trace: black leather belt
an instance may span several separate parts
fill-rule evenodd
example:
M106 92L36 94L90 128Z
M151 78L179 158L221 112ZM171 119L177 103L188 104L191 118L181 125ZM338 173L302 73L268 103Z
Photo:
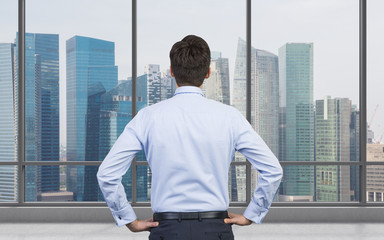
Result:
M194 220L211 219L220 219L229 218L228 213L227 211L210 211L208 212L170 212L154 213L153 216L153 221L170 220L180 220L178 221L187 220Z

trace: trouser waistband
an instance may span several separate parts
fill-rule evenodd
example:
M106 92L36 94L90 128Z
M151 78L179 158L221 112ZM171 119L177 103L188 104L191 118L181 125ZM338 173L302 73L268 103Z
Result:
M205 212L170 212L154 213L153 216L153 221L170 220L180 220L178 221L187 220L197 220L201 221L203 219L220 219L229 218L228 213L227 211L209 211Z

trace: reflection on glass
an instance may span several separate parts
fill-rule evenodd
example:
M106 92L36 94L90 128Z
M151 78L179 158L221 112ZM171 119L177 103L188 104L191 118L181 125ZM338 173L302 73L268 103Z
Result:
M17 166L0 166L0 202L14 202L18 201L18 195L17 193L18 185L17 178L18 180Z

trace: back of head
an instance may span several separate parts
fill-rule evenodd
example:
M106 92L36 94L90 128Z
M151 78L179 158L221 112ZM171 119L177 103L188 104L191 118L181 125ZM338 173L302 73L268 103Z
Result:
M210 50L208 44L201 38L197 36L193 35L188 35L180 41L175 43L172 48L170 52L170 58L172 71L175 77L178 86L195 86L200 87L203 83L203 82L209 71L210 63Z

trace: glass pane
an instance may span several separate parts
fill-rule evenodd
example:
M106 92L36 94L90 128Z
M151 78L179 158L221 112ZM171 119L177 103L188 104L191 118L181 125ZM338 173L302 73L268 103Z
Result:
M99 166L76 166L70 165L48 166L30 166L26 166L26 175L25 198L27 202L33 202L37 201L48 202L85 201L105 201L99 187L96 175ZM122 181L127 197L128 201L132 201L132 177L131 168L129 168L126 174L123 176Z
M173 44L191 34L199 36L206 40L211 50L211 76L203 82L203 92L207 98L235 106L245 115L245 101L241 98L245 91L244 75L246 71L242 69L237 71L235 66L245 67L245 53L242 49L238 51L238 38L245 39L245 1L206 1L200 0L174 1L170 0L160 1L143 0L138 2L138 97L142 88L148 106L168 98L172 97L176 86L175 80L170 75L169 70L170 64L169 53ZM233 201L245 201L245 171L240 171L242 167L233 167L234 171L232 176ZM235 161L245 161L244 157L240 154L236 154ZM243 80L234 86L235 77ZM154 27L154 22L163 27ZM232 95L236 90L237 94Z
M18 29L17 24L17 1L7 0L6 1L2 1L0 9L0 21L2 25L0 33L0 87L1 91L0 98L0 161L17 161L17 87L17 67L16 63L17 59L17 51L15 43L15 35Z
M264 3L253 3L252 8L252 84L253 104L252 108L255 128L265 140L280 161L358 161L358 152L356 142L358 138L358 125L351 123L358 117L359 83L359 1L340 1L336 3L330 0L298 1L271 0ZM310 167L287 166L284 174L293 180L286 181L282 186L282 194L288 198L303 195L313 196L315 190L312 179L313 172ZM296 182L295 178L300 178L300 183Z
M18 8L17 1L9 0L1 1L0 14L1 29L0 34L0 87L1 91L0 98L0 162L17 161L17 86L17 51L15 41L15 37L18 27ZM18 201L18 197L17 166L0 166L0 202L14 202Z
M47 0L39 0L31 2L27 1L26 39L26 135L27 161L102 161L115 141L131 118L132 89L131 78L131 1L115 1L113 5L107 2L99 1L93 2L83 1L79 2L74 0L54 2ZM95 174L95 167L71 167L69 171L78 177L67 179L67 190L73 193L74 201L95 201L95 196L87 199L88 195L84 180ZM43 171L36 171L40 176L30 175L41 179L41 191L60 191L59 184L58 170L54 167L48 167ZM29 175L26 175L26 182L33 182ZM32 201L37 197L33 193L28 201ZM46 189L43 184L48 184Z
M229 170L229 185L228 187L229 191L229 196L230 202L246 202L246 166L231 166Z
M367 166L366 185L366 196L368 202L384 202L384 164L379 165L375 165ZM367 144L367 162L375 162L380 161L384 162L384 144Z
M18 167L16 166L0 166L0 202L14 202L18 201Z
M275 198L274 202L344 202L359 201L359 166L342 166L322 165L320 166L283 166L284 171L285 173L278 192ZM295 195L288 195L284 194L284 190L298 193ZM310 183L310 191L308 191L308 183ZM290 174L286 174L287 171Z
M384 123L383 94L384 88L382 82L382 78L384 71L380 63L380 59L384 52L383 44L384 36L382 33L382 23L384 19L380 10L384 7L384 2L379 0L371 0L367 2L367 162L384 161ZM368 202L384 202L384 163L380 165L367 166L366 198Z
M192 34L200 36L207 41L211 50L211 74L210 78L205 80L203 87L203 91L207 98L213 99L226 104L230 104L230 86L234 76L231 74L237 61L236 56L237 39L245 36L245 1L239 2L228 1L230 0L208 2L202 0L174 1L170 0L160 1L142 0L138 4L138 75L148 80L138 81L138 89L142 89L140 86L148 85L148 106L173 96L175 89L175 80L170 76L169 69L170 64L169 57L169 52L173 44L188 35ZM153 27L154 22L167 28L177 29L177 31L167 31L164 35L164 28ZM163 12L173 13L171 14L160 14Z

